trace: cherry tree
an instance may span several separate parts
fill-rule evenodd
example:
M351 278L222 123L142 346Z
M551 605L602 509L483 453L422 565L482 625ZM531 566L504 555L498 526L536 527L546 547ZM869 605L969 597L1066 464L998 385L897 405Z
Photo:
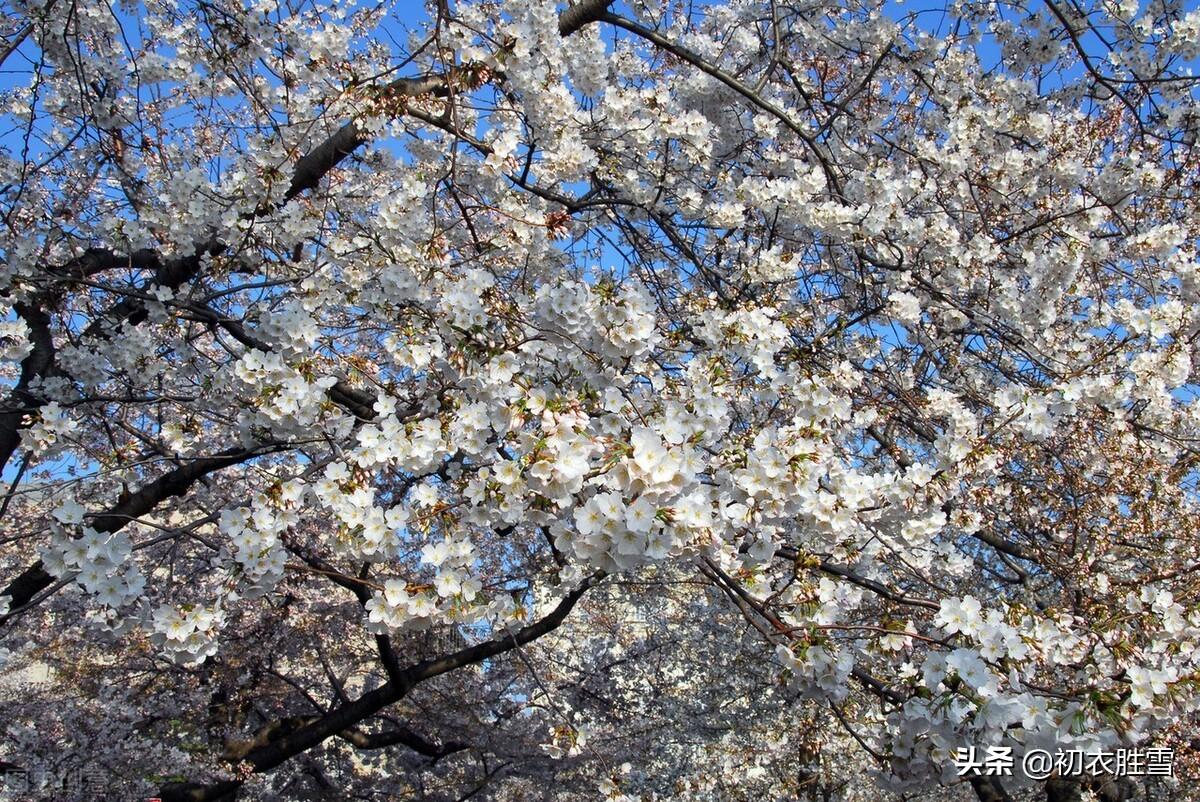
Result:
M1176 776L1195 777L1200 725L1200 407L1192 380L1200 325L1197 66L1200 12L1176 0L967 0L921 9L878 1L442 0L408 3L9 0L6 7L0 178L0 396L0 662L0 756L42 790L83 775L117 798L618 800L1133 799L1150 786L1114 771L1032 777L1018 769L1031 750L1173 749ZM956 754L992 748L1014 757L1012 773L961 773ZM1188 799L1187 783L1155 779L1156 798Z

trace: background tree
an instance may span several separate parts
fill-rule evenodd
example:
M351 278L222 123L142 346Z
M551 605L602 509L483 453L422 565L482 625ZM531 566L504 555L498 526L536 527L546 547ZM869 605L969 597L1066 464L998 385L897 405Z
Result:
M914 9L876 2L431 2L420 16L410 5L152 0L115 4L34 0L7 4L0 258L5 395L0 412L3 693L4 760L29 766L40 783L90 771L117 797L156 793L167 799L814 799L1186 797L1186 784L1124 778L958 778L951 757L960 748L1063 749L1174 748L1178 773L1194 771L1200 630L1197 477L1197 101L1200 12L1177 3L973 2Z

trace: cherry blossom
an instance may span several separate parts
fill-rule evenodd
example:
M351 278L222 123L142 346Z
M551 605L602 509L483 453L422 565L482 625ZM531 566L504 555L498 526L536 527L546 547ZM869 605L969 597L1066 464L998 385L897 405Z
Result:
M320 796L520 800L938 799L1133 798L1131 777L959 776L953 758L959 748L1096 752L1134 746L1175 750L1180 780L1146 779L1149 796L1184 800L1196 772L1200 693L1197 335L1200 331L1197 12L1178 2L958 3L931 11L901 3L455 0L421 5L148 0L118 6L19 1L6 10L0 155L0 463L4 468L0 595L0 697L0 759L34 770L44 791L70 771L100 771L113 798L285 800Z

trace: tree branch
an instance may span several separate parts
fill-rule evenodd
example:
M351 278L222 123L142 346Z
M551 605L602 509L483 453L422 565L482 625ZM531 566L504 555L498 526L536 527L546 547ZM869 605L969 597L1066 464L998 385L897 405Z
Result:
M458 651L446 656L418 662L403 671L399 681L393 680L353 701L344 704L282 736L249 750L241 760L256 772L268 771L330 738L339 735L388 706L402 699L419 683L461 667L477 663L531 642L560 626L577 603L587 591L603 578L604 574L597 573L583 581L580 586L563 598L551 613L538 621L506 636L493 639ZM213 802L229 795L241 785L237 780L207 785L188 783L170 783L159 792L164 802Z
M277 445L264 449L229 449L211 457L196 459L170 471L136 491L125 491L113 507L91 519L89 526L100 532L112 533L121 529L135 519L151 511L165 499L183 494L199 479L211 473L278 449ZM0 618L0 625L4 624L32 600L35 595L52 584L54 579L45 569L42 561L38 560L23 571L0 594L10 596L10 612Z

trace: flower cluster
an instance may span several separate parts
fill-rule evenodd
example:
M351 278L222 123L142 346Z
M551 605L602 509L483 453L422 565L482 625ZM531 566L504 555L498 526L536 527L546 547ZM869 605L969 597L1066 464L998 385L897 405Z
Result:
M253 408L241 414L241 426L248 432L258 428L282 434L308 430L326 411L326 391L338 381L334 376L315 376L304 370L289 365L279 353L248 350L232 367L229 376L235 387L239 387L252 394L256 402Z
M78 423L56 402L51 402L42 406L29 426L21 431L21 442L23 447L30 449L41 458L48 458L60 452L67 444L63 441L78 431Z
M168 657L180 665L196 666L217 653L219 630L225 619L224 611L218 606L186 605L179 609L164 605L155 610L152 621L152 639Z

